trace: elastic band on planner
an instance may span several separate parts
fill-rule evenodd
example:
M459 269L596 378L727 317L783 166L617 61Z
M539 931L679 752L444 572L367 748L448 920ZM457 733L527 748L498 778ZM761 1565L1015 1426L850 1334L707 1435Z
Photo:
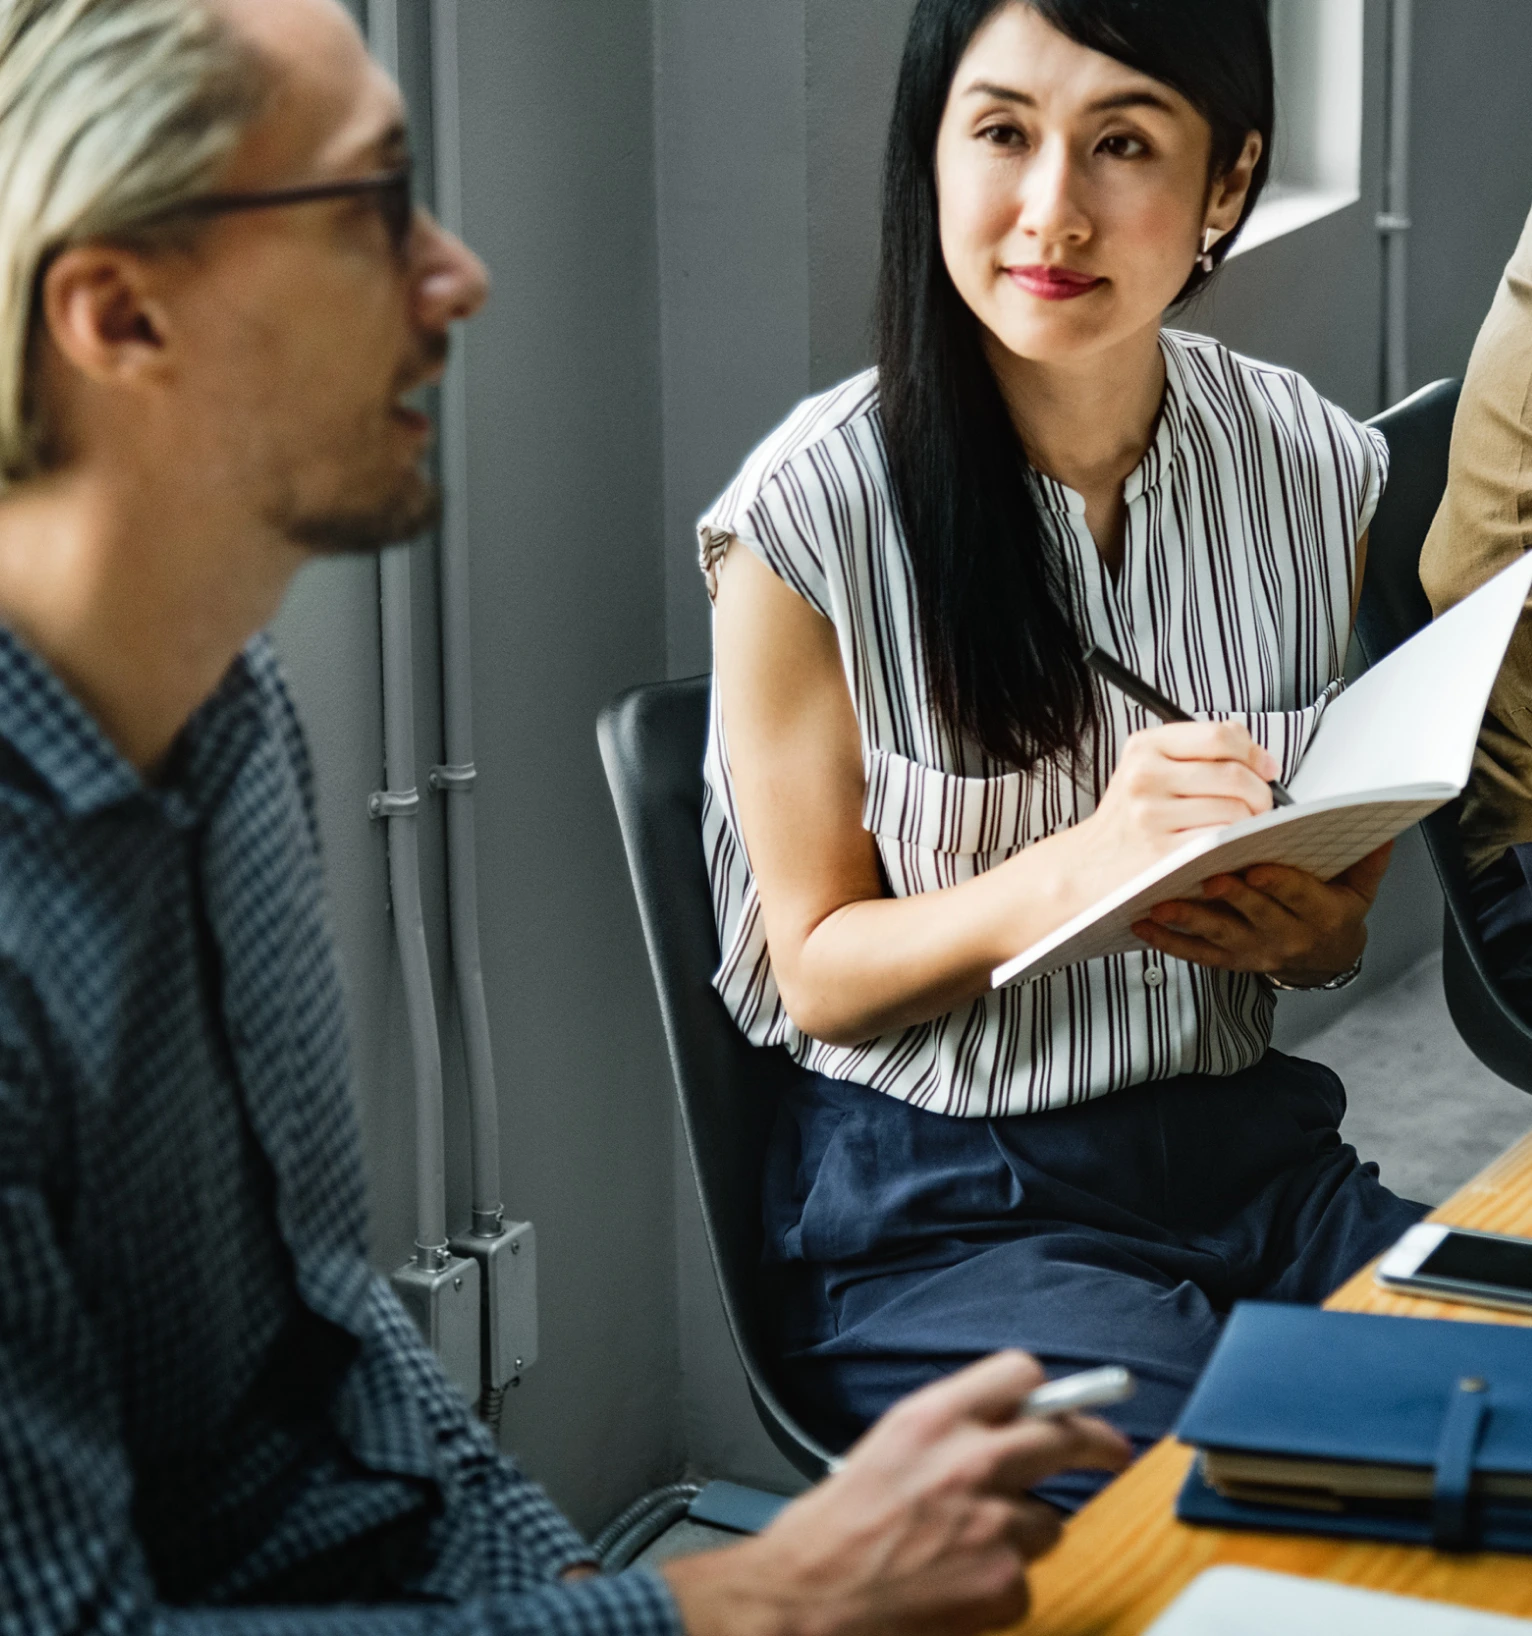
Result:
M1472 1545L1469 1502L1475 1461L1489 1411L1487 1383L1476 1376L1458 1379L1448 1399L1437 1446L1432 1511L1432 1543L1439 1549L1463 1550Z

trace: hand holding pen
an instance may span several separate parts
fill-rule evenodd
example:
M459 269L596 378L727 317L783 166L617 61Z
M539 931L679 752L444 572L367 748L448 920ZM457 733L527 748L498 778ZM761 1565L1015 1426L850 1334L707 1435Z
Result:
M1138 1383L1132 1372L1123 1366L1105 1365L1050 1380L1029 1393L1019 1407L1017 1418L1023 1420L1053 1420L1070 1414L1085 1413L1123 1403L1135 1395ZM831 1457L827 1467L832 1474L845 1468L846 1462L843 1457Z
M1086 649L1085 662L1103 679L1166 723L1186 723L1194 719L1137 675L1095 644ZM1270 780L1269 785L1275 806L1293 805L1293 798L1280 781Z
M1200 897L1162 902L1132 928L1136 936L1159 955L1224 970L1260 972L1301 987L1351 967L1366 937L1362 925L1386 866L1388 848L1383 848L1329 883L1284 865L1266 864L1204 880ZM1189 829L1228 823L1253 813L1254 780L1277 768L1274 758L1233 723L1199 723L1197 735L1209 749L1220 741L1229 755L1222 769L1174 761L1158 746L1146 745L1138 758L1129 747L1097 810L1097 817L1113 816L1105 832L1134 859L1142 856L1141 840L1163 848ZM1188 715L1099 648L1090 648L1085 659L1094 671L1163 720L1187 725ZM1275 780L1268 783L1274 805L1293 806L1290 793ZM1123 801L1112 800L1128 764L1136 762ZM1182 819L1172 815L1176 806L1190 809ZM1227 780L1235 768L1233 790Z

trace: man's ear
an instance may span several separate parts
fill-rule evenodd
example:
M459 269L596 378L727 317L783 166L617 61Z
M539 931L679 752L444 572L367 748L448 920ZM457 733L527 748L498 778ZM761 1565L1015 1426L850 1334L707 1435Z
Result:
M41 314L46 331L60 357L86 377L101 384L131 385L163 369L169 326L151 261L129 249L103 245L83 245L64 250L47 270L42 291Z

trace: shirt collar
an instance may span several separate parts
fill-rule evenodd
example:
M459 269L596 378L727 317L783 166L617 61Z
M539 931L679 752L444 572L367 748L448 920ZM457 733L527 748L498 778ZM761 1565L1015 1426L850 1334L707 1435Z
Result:
M83 817L140 797L155 802L178 828L197 822L214 807L251 749L262 723L258 686L252 671L252 649L238 655L216 691L194 713L173 745L163 781L151 786L118 751L89 712L53 672L9 630L0 625L0 733L71 817Z
M1166 384L1159 415L1150 445L1138 466L1125 481L1124 498L1128 503L1158 487L1173 466L1185 427L1187 412L1188 386L1186 361L1172 334L1161 331L1160 350L1166 369Z
M1151 441L1140 463L1126 479L1123 498L1128 504L1158 487L1174 464L1187 416L1187 364L1172 333L1161 332L1160 347L1166 370L1165 390ZM1061 515L1085 515L1084 496L1034 468L1032 472L1034 494L1045 509Z

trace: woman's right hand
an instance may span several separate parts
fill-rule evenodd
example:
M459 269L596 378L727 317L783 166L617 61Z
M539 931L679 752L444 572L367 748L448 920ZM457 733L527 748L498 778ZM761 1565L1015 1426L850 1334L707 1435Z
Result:
M1254 740L1243 724L1229 721L1178 723L1131 734L1095 814L1087 821L1097 857L1112 860L1112 872L1125 880L1170 853L1185 840L1189 831L1227 825L1268 810L1273 802L1268 782L1281 774L1276 758Z

